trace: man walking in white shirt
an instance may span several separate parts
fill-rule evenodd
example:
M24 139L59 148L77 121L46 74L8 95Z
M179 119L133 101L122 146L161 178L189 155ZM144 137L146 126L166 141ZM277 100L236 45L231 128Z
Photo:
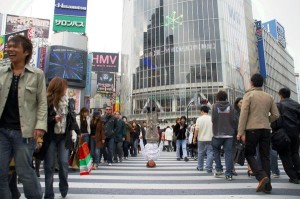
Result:
M198 137L198 163L197 170L202 171L203 171L204 163L204 157L206 153L207 155L206 166L205 168L207 172L208 173L212 173L213 156L212 139L213 135L212 128L212 120L210 115L208 115L209 109L210 108L206 106L202 106L200 109L200 117L197 119L193 141L193 143L196 143Z

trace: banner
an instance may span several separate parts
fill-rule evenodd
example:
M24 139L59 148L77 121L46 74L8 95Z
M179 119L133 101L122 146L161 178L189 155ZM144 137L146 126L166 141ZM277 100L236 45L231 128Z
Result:
M101 72L97 72L97 92L104 93L111 93L115 92L115 85L114 74L110 73Z
M37 38L49 38L50 20L48 19L42 19L38 18L26 17L14 15L10 15L8 14L6 18L6 25L5 34L8 34L20 31L27 29L29 29L32 37Z
M92 71L111 72L118 72L119 60L119 54L117 53L109 53L93 52L92 65Z

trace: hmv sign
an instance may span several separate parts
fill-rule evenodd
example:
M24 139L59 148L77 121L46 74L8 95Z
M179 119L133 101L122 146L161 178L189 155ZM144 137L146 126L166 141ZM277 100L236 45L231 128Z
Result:
M119 54L117 53L107 53L93 52L92 63L92 71L103 72L118 72L119 58Z

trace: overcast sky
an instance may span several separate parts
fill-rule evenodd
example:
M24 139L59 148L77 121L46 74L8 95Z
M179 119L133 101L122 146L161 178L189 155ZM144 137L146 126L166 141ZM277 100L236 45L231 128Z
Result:
M122 5L123 0L88 0L87 23L87 35L89 38L89 50L92 51L120 52L121 50L122 13L123 10ZM284 26L286 33L286 38L289 52L294 57L295 63L295 68L297 72L300 72L300 27L299 23L300 15L300 0L253 0L253 11L255 19L262 20L263 22L276 19ZM11 14L51 19L51 23L53 17L55 0L0 0L0 13Z

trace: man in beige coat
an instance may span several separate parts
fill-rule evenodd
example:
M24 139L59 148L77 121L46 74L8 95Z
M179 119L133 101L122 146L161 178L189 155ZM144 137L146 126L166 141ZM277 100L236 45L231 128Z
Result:
M251 78L251 89L247 91L243 98L243 103L241 108L241 112L239 120L238 133L237 138L238 140L242 139L246 143L245 148L245 155L248 162L256 178L259 182L256 191L258 192L263 191L266 193L270 193L272 189L270 178L270 122L274 121L279 118L279 113L276 105L271 95L268 94L262 90L263 83L264 79L260 74L254 74ZM261 166L255 158L257 145L259 145L259 150L261 162Z

